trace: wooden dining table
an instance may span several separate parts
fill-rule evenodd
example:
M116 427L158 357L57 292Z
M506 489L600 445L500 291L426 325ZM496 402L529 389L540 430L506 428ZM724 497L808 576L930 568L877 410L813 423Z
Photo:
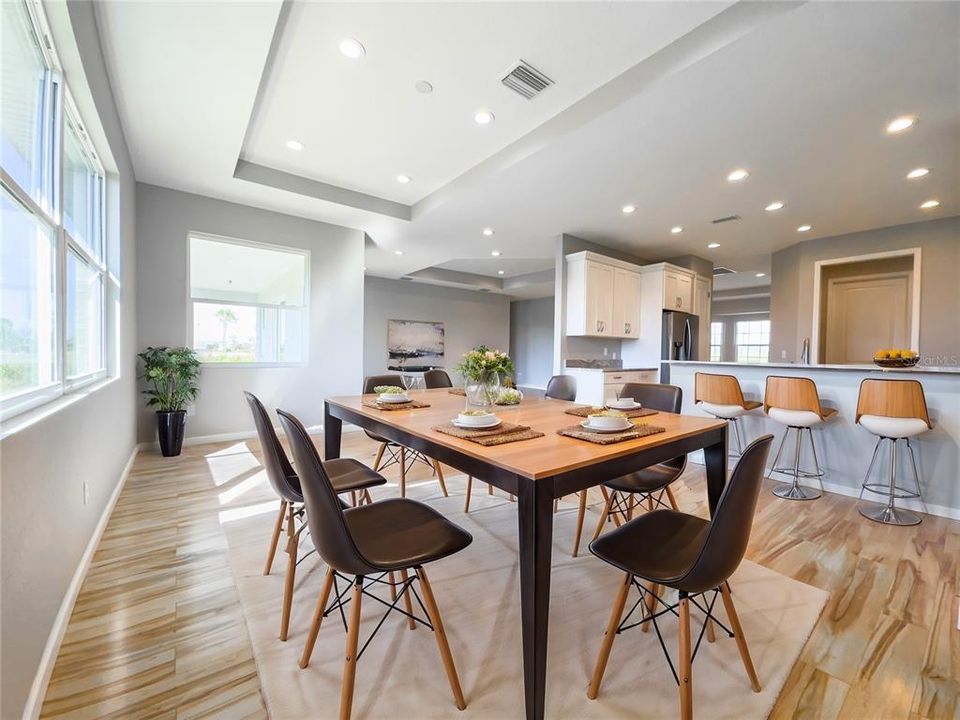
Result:
M385 411L363 405L364 396L327 398L324 407L324 446L326 460L340 457L342 424L346 422L413 449L516 496L518 515L522 657L526 718L540 720L545 716L546 668L554 500L623 475L700 449L704 451L709 509L712 515L725 486L727 477L727 423L720 420L661 412L637 420L664 428L664 432L621 442L603 445L556 434L558 429L575 425L583 419L564 412L577 404L544 398L526 398L517 406L499 406L493 409L505 422L521 424L544 433L543 437L494 446L485 446L436 431L434 427L454 419L464 407L464 398L450 393L447 389L412 391L411 398L431 405L425 408Z

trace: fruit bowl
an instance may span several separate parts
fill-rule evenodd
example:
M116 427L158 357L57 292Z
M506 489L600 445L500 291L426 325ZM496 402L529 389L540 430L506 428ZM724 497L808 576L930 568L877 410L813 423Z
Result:
M872 361L877 365L884 368L905 368L912 367L918 364L919 360L919 357L913 357L909 358L886 358L884 359L876 358Z

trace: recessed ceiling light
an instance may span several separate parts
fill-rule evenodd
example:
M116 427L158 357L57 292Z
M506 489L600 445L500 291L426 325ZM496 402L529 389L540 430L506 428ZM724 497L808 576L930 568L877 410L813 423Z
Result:
M296 140L292 139L286 142L287 148L291 150L298 151L302 150L304 147L302 143Z
M502 253L498 250L493 250L491 253L491 255L495 257L499 257L501 254Z
M498 275L504 275L505 273L505 271L503 270L498 270Z
M771 212L778 211L784 207L784 203L780 201L775 201L766 206L765 211Z
M797 229L798 232L807 232L811 230L812 226L808 224L800 225Z
M477 124L483 125L487 125L493 122L495 118L493 113L487 110L480 110L475 113L474 119Z
M749 176L749 171L742 169L736 169L728 174L727 180L731 182L737 182L741 181L745 179Z
M924 202L920 205L921 209L930 209L938 207L941 203L937 200L932 199Z
M720 245L719 243L713 242L714 243L709 243L707 246L708 249L715 249L721 246Z
M403 251L398 249L394 251L394 254L398 256L403 255Z
M424 94L429 94L433 92L433 87L431 83L422 79L415 84L415 88L419 93Z
M339 51L346 57L352 59L357 59L363 57L365 54L365 48L360 42L352 38L346 38L341 41L339 45Z
M625 214L632 214L636 209L634 205L629 204L623 206L622 211Z
M766 273L760 272L755 274L755 277L760 278L765 277Z
M682 232L683 232L683 227L679 226L673 226L675 227L671 228L671 233L674 234L678 234Z
M921 167L912 170L906 175L907 179L914 179L921 178L929 174L929 169Z
M895 134L900 133L914 126L917 120L916 116L907 115L896 118L887 124L886 131L891 134Z
M404 184L411 182L411 178L410 177L406 175L401 174L396 177L397 182Z
M494 229L488 227L483 229L482 232L483 235L489 237L494 235L495 233Z

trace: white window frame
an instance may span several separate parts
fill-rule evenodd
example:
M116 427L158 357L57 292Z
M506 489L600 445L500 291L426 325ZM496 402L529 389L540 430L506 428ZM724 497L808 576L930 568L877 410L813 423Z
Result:
M733 339L734 359L737 363L750 364L759 364L769 362L770 342L771 329L769 317L762 318L738 318L734 320L733 325L734 336ZM739 330L737 326L741 323L752 323L754 322L767 323L767 343L742 343L738 342L740 335ZM739 347L748 348L766 348L766 358L759 360L740 360L740 354Z
M22 0L30 17L35 39L47 68L42 119L43 198L37 201L0 166L0 182L15 201L54 231L55 243L53 370L54 381L47 385L17 393L0 400L0 421L4 422L18 415L56 400L63 396L107 377L107 281L119 286L119 280L107 272L108 254L106 226L106 174L68 90L42 8L38 2ZM101 312L100 317L101 367L81 376L66 378L66 264L68 247L86 262L93 261L101 275ZM103 258L96 259L81 245L75 242L63 228L63 145L67 112L76 127L81 130L81 143L101 178L98 202L100 245Z
M204 368L277 368L304 367L308 365L310 344L309 339L311 298L311 253L308 249L241 239L196 231L189 231L186 236L186 309L187 339L188 347L195 349L194 336L194 302L243 307L270 308L279 308L279 305L230 301L214 301L202 298L192 298L192 287L191 238L209 240L222 243L301 255L305 258L304 303L302 307L302 317L304 342L302 359L294 362L213 362L200 360Z

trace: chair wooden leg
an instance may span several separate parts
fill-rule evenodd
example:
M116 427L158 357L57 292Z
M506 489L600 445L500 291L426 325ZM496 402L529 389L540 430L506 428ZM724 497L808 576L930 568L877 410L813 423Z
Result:
M715 630L713 621L709 617L705 621L706 626L705 631L706 638L709 643L714 643L716 638L715 637Z
M373 503L372 498L370 494L368 489L364 489L363 492L363 497L366 503L367 504L371 504Z
M692 668L689 600L684 596L679 599L679 659L678 668L680 704L680 714L681 720L692 720L693 716L692 675Z
M472 483L473 479L472 476L468 475L467 478L465 499L464 508L464 513L469 513L470 503L471 499Z
M334 572L332 568L328 568L322 589L320 593L308 637L298 666L303 669L308 666L322 622L326 606L334 580Z
M656 613L657 602L656 598L660 596L662 586L655 583L651 583L647 586L649 592L645 597L644 602L646 609L646 615L651 616ZM648 632L652 621L641 624L641 632Z
M652 496L648 494L646 497L646 501L647 509L648 512L652 512L654 508L654 504Z
M673 510L680 511L674 495L670 487L668 485L665 489L668 499Z
M728 583L724 583L721 587L721 593L724 604L743 664L749 678L751 686L754 692L761 693L761 687L755 671L746 641L735 608Z
M631 576L628 572L625 576L614 602L603 639L594 672L587 693L588 699L596 699L602 679L608 660L617 629L620 623L631 583Z
M587 490L583 490L578 493L579 499L577 523L572 553L572 557L577 557L584 523L587 500Z
M362 577L357 577L354 582L350 608L350 614L346 642L344 666L341 689L339 720L348 720L351 716L356 669L362 595Z
M272 565L275 557L280 535L282 530L286 513L287 502L281 499L279 512L277 518L273 532L263 573L263 575L269 575L272 569Z
M494 495L493 487L492 485L488 483L487 486L488 493L489 497Z
M433 459L433 465L437 475L438 482L444 497L449 497L448 493L440 463Z
M559 504L559 498L555 498L553 504L553 512L556 513L558 512Z
M612 500L612 496L605 491L602 487L602 492L605 496L605 500L604 507L602 511L592 539L595 540L599 537L610 513Z
M408 588L403 597L404 599L406 613L411 616L413 615L413 609L411 596L412 592L412 588ZM416 629L416 622L412 617L408 617L408 625L409 629L414 630ZM402 581L406 584L408 579L408 574L406 569L400 571Z
M429 581L422 567L417 569L425 606L434 629L434 633L450 686L454 696L456 707L460 710L464 710L466 706L455 665L448 643L440 614Z
M378 471L382 458L387 447L387 443L380 443L375 459L373 466L373 471Z
M281 616L281 623L279 639L283 641L287 641L297 561L299 537L295 530L294 509L292 504L288 504L287 531L288 538L287 543L288 563L284 583L284 592Z
M634 515L634 510L637 503L636 496L631 493L628 505L627 516L628 521L632 520Z
M393 572L388 573L389 590L390 594L391 602L395 602L397 597L397 593L395 585L395 573Z
M353 507L357 507L358 501L357 493L354 489L352 492L351 490L351 506Z
M402 445L400 448L400 493L402 498L405 498L406 490L406 450Z

